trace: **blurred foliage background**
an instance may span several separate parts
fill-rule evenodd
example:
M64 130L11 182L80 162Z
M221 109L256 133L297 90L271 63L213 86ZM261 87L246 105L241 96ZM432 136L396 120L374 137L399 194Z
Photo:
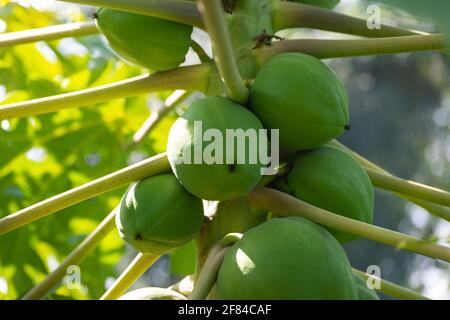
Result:
M160 123L139 146L128 148L133 135L154 109L160 107L170 92L111 101L101 104L28 118L0 121L0 216L5 216L25 207L129 165L164 150L170 125L187 104L183 104ZM421 53L349 59L336 59L328 61L344 81L349 92L352 130L340 140L369 159L402 177L450 190L450 95L449 76L450 66L448 57L437 53ZM78 90L120 80L147 72L118 59L109 49L99 35L16 46L0 50L0 100L2 104ZM70 253L118 203L124 188L122 188L71 207L25 227L0 237L0 299L17 299L40 281ZM363 271L370 265L379 265L384 278L420 291L431 298L450 299L450 269L447 264L368 241L360 240L345 246L352 264ZM117 232L112 232L80 266L83 290L60 286L50 295L49 299L98 299L136 254L119 239ZM94 9L50 1L0 1L0 32L9 32L90 19ZM434 235L446 244L450 237L450 225L429 215L422 209L382 192L376 192L375 224L424 238ZM191 260L196 251L192 244L160 259L135 285L167 286L183 276L192 273L195 267ZM434 25L428 21L382 9L382 22L433 31ZM356 0L345 0L336 8L345 13L365 18L368 3ZM342 38L342 35L306 30L291 30L282 34L291 38L306 36ZM193 53L188 53L187 63L197 63ZM194 35L205 41L205 35L197 30Z

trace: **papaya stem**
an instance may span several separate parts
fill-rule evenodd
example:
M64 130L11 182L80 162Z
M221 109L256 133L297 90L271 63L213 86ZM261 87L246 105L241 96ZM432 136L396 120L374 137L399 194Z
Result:
M389 281L381 279L381 278L374 276L353 268L353 272L358 275L362 277L366 280L370 278L380 282L380 288L373 288L380 292L389 296L403 300L432 300L408 288L403 287Z
M380 173L368 168L364 168L371 180L374 185L379 188L395 192L443 205L450 206L450 193L446 191L436 188L425 185L412 181L405 180L397 177Z
M228 248L218 244L211 248L205 263L194 285L194 289L189 297L189 300L203 300L207 297L210 292L216 281L220 266L226 253Z
M450 208L427 201L404 195L399 193L395 193L396 195L417 205L427 210L432 214L445 220L450 221ZM355 160L359 162L361 166L371 169L383 174L388 175L393 175L384 169L365 158L360 155L354 151L350 149L336 140L333 140L330 144L337 147L353 156Z
M276 55L288 52L302 52L316 57L322 59L386 54L393 54L409 52L430 51L441 51L445 50L445 37L441 34L435 34L431 35L418 35L371 39L335 40L329 39L310 39L286 40L275 42L269 46L265 46L255 50L256 61L260 65L264 64L267 60Z
M159 256L148 255L144 255L140 252L130 264L117 279L113 284L104 294L99 300L116 300L128 290L134 283L141 276L148 270L159 257Z
M110 100L128 97L153 92L182 89L196 91L206 91L208 88L210 72L210 64L202 64L193 66L183 67L167 71L162 71L147 75L143 75L101 86L86 89L73 92L8 104L0 106L0 120L17 117L24 117L53 112L65 109L80 107L105 102Z
M318 208L289 195L270 188L256 187L250 194L250 199L256 207L284 216L292 216L292 215L305 217L325 226L385 244L390 245L402 250L406 250L437 259L450 262L450 248L411 236L355 220Z
M22 297L22 300L36 300L44 298L48 293L51 290L56 286L59 281L61 281L66 274L68 268L73 265L79 265L99 244L115 227L115 209L94 229L94 231L90 234L67 256L65 260L42 281Z
M40 41L48 41L68 37L78 37L96 34L100 32L93 21L84 22L71 23L52 26L21 31L0 34L0 48Z
M204 27L203 26L202 20L194 1L172 0L129 0L125 1L121 0L57 0L59 1L107 8L134 13L138 14L151 16L185 24L194 26L200 28Z
M424 34L423 32L404 29L392 26L382 25L380 29L369 29L367 25L367 20L354 17L342 14L329 10L309 5L284 1L274 1L273 6L273 19L274 29L277 31L284 29L295 28L309 28L340 33L373 38L386 37L395 37L400 36Z
M211 59L205 51L196 41L192 40L191 43L191 47L197 55L201 62L203 63L210 62L211 60Z
M167 115L189 97L192 93L182 90L177 90L171 95L166 99L164 106L161 110L157 111L153 111L151 114L143 124L136 132L133 136L133 142L129 147L135 146L142 142L142 141L164 118Z
M210 36L213 48L215 60L222 78L226 86L230 98L235 101L242 104L246 104L249 94L243 80L240 75L236 62L235 55L232 46L230 35L227 27L221 2L220 0L198 0L199 8Z
M0 235L4 234L70 206L120 187L131 182L167 172L171 169L165 153L155 156L102 177L52 197L4 217L0 219Z

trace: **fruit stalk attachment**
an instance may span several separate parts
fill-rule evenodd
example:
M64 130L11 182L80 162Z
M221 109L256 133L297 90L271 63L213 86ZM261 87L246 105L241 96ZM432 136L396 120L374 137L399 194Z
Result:
M248 95L248 91L241 77L236 63L235 56L232 46L230 36L227 28L222 6L220 0L199 0L199 7L201 12L211 40L214 52L215 60L222 78L227 88L230 98L236 102L243 104L247 103Z
M207 297L215 283L220 266L226 253L228 248L220 244L218 244L211 248L211 249L204 265L194 285L194 289L189 297L189 300L203 300Z

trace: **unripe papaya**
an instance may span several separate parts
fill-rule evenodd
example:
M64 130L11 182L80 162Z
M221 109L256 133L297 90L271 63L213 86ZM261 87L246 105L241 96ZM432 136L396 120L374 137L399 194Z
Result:
M338 5L340 1L341 0L290 0L298 3L302 3L315 6L321 7L327 9L332 9Z
M326 229L307 219L298 217L289 217L270 220L246 232L241 239L232 246L226 254L218 274L217 285L218 294L221 299L254 300L295 300L358 299L355 281L349 261L342 247Z
M186 297L179 293L169 289L153 287L148 287L146 288L142 288L135 290L129 292L121 296L118 300L187 300Z
M325 146L319 149L305 152L297 157L287 175L275 181L274 186L279 189L315 206L346 217L368 223L372 223L374 202L374 190L368 175L352 157L340 149L330 146ZM329 230L341 243L356 239L356 236L337 230Z
M258 117L266 128L273 129L279 129L280 141L280 147L287 151L305 150L317 148L343 133L348 127L349 117L348 100L345 88L332 69L315 57L299 53L284 53L276 56L264 64L257 75L251 90L251 109Z
M116 224L122 238L137 250L145 254L160 255L184 245L193 239L200 229L203 219L203 208L202 201L187 192L173 174L163 174L135 183L131 184L123 196L116 213Z
M258 118L245 108L223 97L210 97L194 102L181 118L177 119L170 130L167 147L167 153L173 172L188 191L200 198L207 200L226 200L246 195L261 179L261 166L258 155L260 137L258 132L264 128ZM255 141L244 138L245 145L238 142L233 133L244 132L255 133ZM231 136L234 145L229 144Z
M379 296L378 295L375 290L368 287L367 284L366 280L364 279L360 276L355 274L356 275L354 275L357 287L359 300L380 300Z
M155 71L167 70L172 69L183 63L191 43L191 34L194 27L159 18L103 8L97 14L97 25L111 47L119 56L132 63L143 66Z

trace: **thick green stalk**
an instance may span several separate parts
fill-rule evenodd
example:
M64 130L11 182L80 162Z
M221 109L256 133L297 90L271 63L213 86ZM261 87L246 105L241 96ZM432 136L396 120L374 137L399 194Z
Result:
M80 186L57 195L14 213L0 219L0 235L4 234L63 209L83 201L112 190L137 180L164 173L171 169L165 154L160 154L135 164Z
M396 195L421 207L425 209L435 216L442 218L450 222L450 208L427 201L408 196L402 195L404 194L395 193ZM333 140L330 144L339 148L348 153L352 156L359 162L361 166L371 169L383 174L388 175L392 175L391 173L358 154L336 140Z
M424 51L441 51L445 50L445 37L441 34L435 34L431 35L416 35L386 38L341 40L315 39L285 40L275 42L269 46L265 46L255 50L255 55L258 65L264 64L267 60L276 55L288 52L299 52L311 55L321 59L372 55L389 54Z
M218 69L225 84L230 98L235 101L242 104L246 104L248 97L248 91L244 84L244 82L240 75L236 62L235 56L232 45L222 6L221 0L199 0L199 6L213 46L214 56Z
M66 274L68 268L73 265L79 265L99 244L115 227L115 209L95 228L95 230L88 236L69 254L64 261L41 282L22 297L22 300L36 300L44 298L48 293L51 290L61 281Z
M366 273L356 269L352 269L354 273L362 277L366 280L370 277L380 282L380 288L374 288L378 291L389 296L403 300L430 300L430 299L412 290L398 285L383 279L377 277L373 275L366 274Z
M411 181L409 181L389 175L383 174L368 168L364 168L374 185L379 188L391 191L409 196L427 201L428 201L446 206L450 206L450 193L446 191Z
M160 256L147 255L143 255L142 253L139 253L127 268L123 272L119 277L113 284L104 294L99 300L115 300L119 298L133 285L135 281L139 279L153 264Z
M31 116L41 114L72 108L80 107L108 101L112 99L118 99L153 92L182 89L187 90L207 92L208 88L211 71L211 64L202 64L188 67L182 67L168 71L158 72L148 75L144 75L113 83L101 86L68 93L4 105L0 106L0 120L10 118Z
M40 41L48 41L68 37L78 37L96 34L99 32L94 21L90 21L86 22L72 23L57 25L53 26L6 33L0 34L0 48L3 48L11 46Z
M216 281L220 266L226 253L228 248L218 244L211 248L211 249L204 265L194 285L194 289L189 297L189 300L203 300L207 297L210 292Z
M311 205L296 198L273 189L257 187L250 194L250 199L256 207L281 215L288 216L296 215L308 218L327 227L342 231L375 241L420 254L433 258L445 261L450 262L450 248L414 237L355 220L339 215L330 212Z
M58 1L94 6L108 8L145 15L147 15L169 20L195 26L201 28L203 27L202 19L194 1L172 0L90 0L60 0Z
M367 37L393 37L419 34L423 34L422 32L414 31L386 25L381 25L381 29L369 29L367 25L367 20L345 15L332 11L313 6L298 3L283 1L273 1L273 24L276 31L283 29L294 28L309 28Z

